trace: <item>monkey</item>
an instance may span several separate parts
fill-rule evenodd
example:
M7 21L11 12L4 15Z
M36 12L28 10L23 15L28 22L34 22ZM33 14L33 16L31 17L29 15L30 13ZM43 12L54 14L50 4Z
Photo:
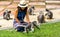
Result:
M47 13L44 15L49 17L46 18L48 19L52 19L53 18L53 14L50 10L46 9Z
M33 15L34 9L35 11L35 6L31 6L29 9L29 14L32 15Z
M9 20L10 19L10 15L11 11L6 10L3 14L3 19Z
M44 15L42 11L41 11L37 18L39 24L40 23L44 23L45 21Z

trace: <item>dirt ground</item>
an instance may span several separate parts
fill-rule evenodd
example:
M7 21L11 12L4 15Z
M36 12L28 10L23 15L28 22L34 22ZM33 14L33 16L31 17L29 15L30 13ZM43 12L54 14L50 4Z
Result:
M0 25L3 27L0 27L1 28L12 27L13 27L13 19L8 21L2 18L4 17L0 16ZM59 22L60 18L60 9L56 9L58 10L51 10L53 13L53 18L55 19L50 20L44 19L48 22L49 21L57 21L58 20ZM29 16L30 18L31 23L33 21L37 21L37 16L40 14L37 12L34 13L37 15L31 15ZM12 16L11 14L11 18L14 18L13 14ZM45 11L44 13L46 13ZM26 21L26 20L25 19L25 21Z

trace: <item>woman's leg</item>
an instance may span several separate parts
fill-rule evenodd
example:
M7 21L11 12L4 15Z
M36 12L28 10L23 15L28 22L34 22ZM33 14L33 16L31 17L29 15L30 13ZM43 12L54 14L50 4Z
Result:
M26 31L26 27L23 27L28 25L25 22L20 22L20 25L19 25L19 23L18 23L14 20L13 27L18 30L17 31L20 31L23 32L23 31ZM21 25L21 26L20 26Z

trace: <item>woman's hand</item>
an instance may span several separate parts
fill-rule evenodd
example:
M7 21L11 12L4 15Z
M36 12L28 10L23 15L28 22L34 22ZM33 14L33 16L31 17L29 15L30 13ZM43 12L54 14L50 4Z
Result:
M17 17L18 13L18 11L17 9L14 13L14 18L19 25L20 25L20 22Z

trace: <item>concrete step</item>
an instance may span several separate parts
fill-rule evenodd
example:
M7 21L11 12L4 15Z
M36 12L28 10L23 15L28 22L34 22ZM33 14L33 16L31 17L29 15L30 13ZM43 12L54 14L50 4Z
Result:
M45 2L30 2L29 5L45 5Z
M12 2L16 3L20 2L20 0L15 0Z
M51 9L59 9L60 7L60 5L46 5L46 8Z
M60 1L46 1L46 4L50 4L51 6L51 4L56 5L60 5Z
M30 2L29 5L29 7L33 5L36 7L43 8L45 7L45 3L43 2ZM10 5L6 8L16 8L18 4L16 3L14 3Z
M12 3L8 1L0 1L0 6L4 5L2 6L6 5L10 5Z
M17 5L10 5L6 8L14 9L17 8Z
M0 8L0 12L4 10L4 8Z
M29 5L45 5L45 2L30 2ZM19 3L18 1L17 4ZM13 1L13 3L14 3L14 2Z
M29 2L44 2L46 0L29 0ZM16 2L20 2L20 0L14 0L13 2L18 3Z
M45 0L48 1L60 1L60 0Z

